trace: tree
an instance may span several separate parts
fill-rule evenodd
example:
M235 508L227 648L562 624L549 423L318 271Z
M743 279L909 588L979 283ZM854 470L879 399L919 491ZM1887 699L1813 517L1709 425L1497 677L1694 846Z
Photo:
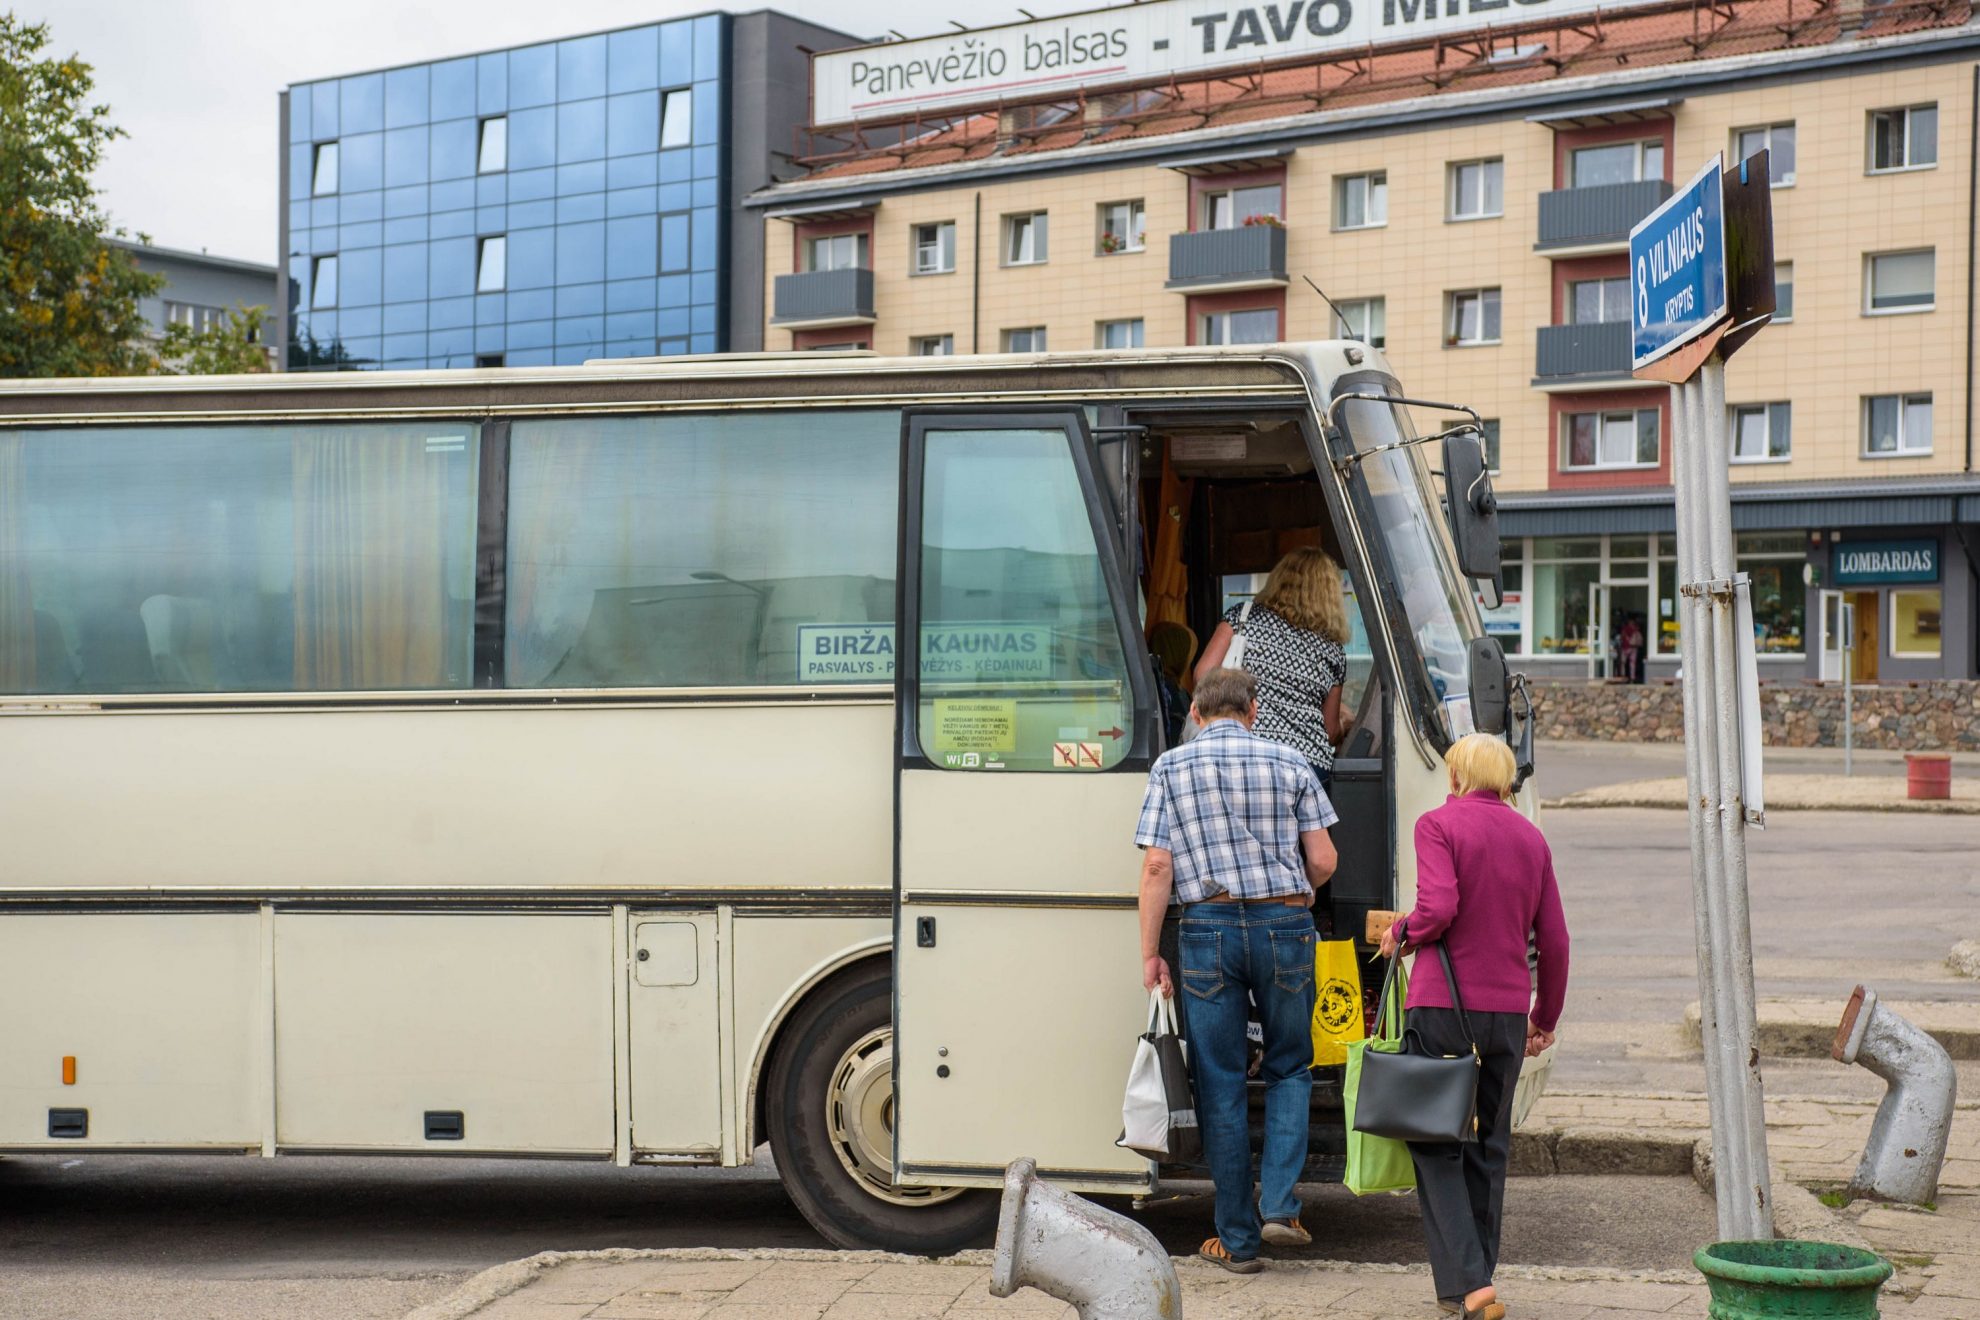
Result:
M265 306L238 306L224 313L218 322L198 331L182 323L169 324L158 350L160 373L194 375L269 372L271 364L266 346L260 341L265 323Z
M137 301L162 289L165 278L140 271L129 254L103 241L114 232L94 193L90 179L108 143L124 134L110 122L108 106L88 103L94 87L92 68L75 57L47 56L48 26L23 23L10 12L0 13L0 376L74 376L131 374L146 371L155 363Z

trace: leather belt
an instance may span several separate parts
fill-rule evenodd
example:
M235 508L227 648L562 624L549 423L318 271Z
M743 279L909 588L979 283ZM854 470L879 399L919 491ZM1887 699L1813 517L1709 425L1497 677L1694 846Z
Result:
M1304 908L1310 905L1310 901L1306 896L1294 895L1281 895L1255 899L1239 898L1228 893L1222 893L1198 901L1212 903L1225 903L1259 905L1280 905Z

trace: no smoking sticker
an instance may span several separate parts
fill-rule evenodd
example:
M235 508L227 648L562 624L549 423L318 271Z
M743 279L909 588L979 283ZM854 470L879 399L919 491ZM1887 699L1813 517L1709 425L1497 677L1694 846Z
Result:
M1102 768L1103 756L1103 746L1098 742L1053 742L1052 768L1062 768L1097 770Z

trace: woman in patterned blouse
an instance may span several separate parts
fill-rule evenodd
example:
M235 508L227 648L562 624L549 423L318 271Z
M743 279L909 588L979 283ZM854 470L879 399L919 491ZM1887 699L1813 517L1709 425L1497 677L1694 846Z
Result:
M1257 681L1259 713L1253 731L1260 736L1293 747L1311 763L1325 788L1330 782L1335 749L1351 723L1341 706L1341 688L1346 676L1345 646L1349 629L1340 570L1331 558L1317 548L1301 547L1286 554L1273 569L1246 618L1241 603L1227 611L1206 645L1195 671L1197 679L1223 664L1241 622L1245 642L1240 665Z

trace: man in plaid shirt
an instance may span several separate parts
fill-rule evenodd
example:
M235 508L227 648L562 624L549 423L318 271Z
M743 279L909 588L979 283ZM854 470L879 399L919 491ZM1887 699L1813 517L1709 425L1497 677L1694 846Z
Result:
M1158 947L1172 893L1182 907L1179 942L1185 1028L1205 1151L1215 1185L1215 1235L1200 1247L1200 1257L1238 1273L1258 1271L1260 1243L1301 1246L1312 1240L1301 1224L1295 1186L1307 1155L1315 979L1315 929L1310 910L1316 891L1333 873L1337 857L1326 828L1338 819L1307 760L1293 749L1255 737L1256 683L1242 670L1215 669L1197 684L1192 711L1204 727L1196 739L1161 756L1152 770L1135 838L1144 851L1139 907L1145 988L1174 994L1170 970ZM1266 1084L1264 1138L1255 1200L1247 1120L1248 1020L1254 1004L1265 1040L1260 1075Z

